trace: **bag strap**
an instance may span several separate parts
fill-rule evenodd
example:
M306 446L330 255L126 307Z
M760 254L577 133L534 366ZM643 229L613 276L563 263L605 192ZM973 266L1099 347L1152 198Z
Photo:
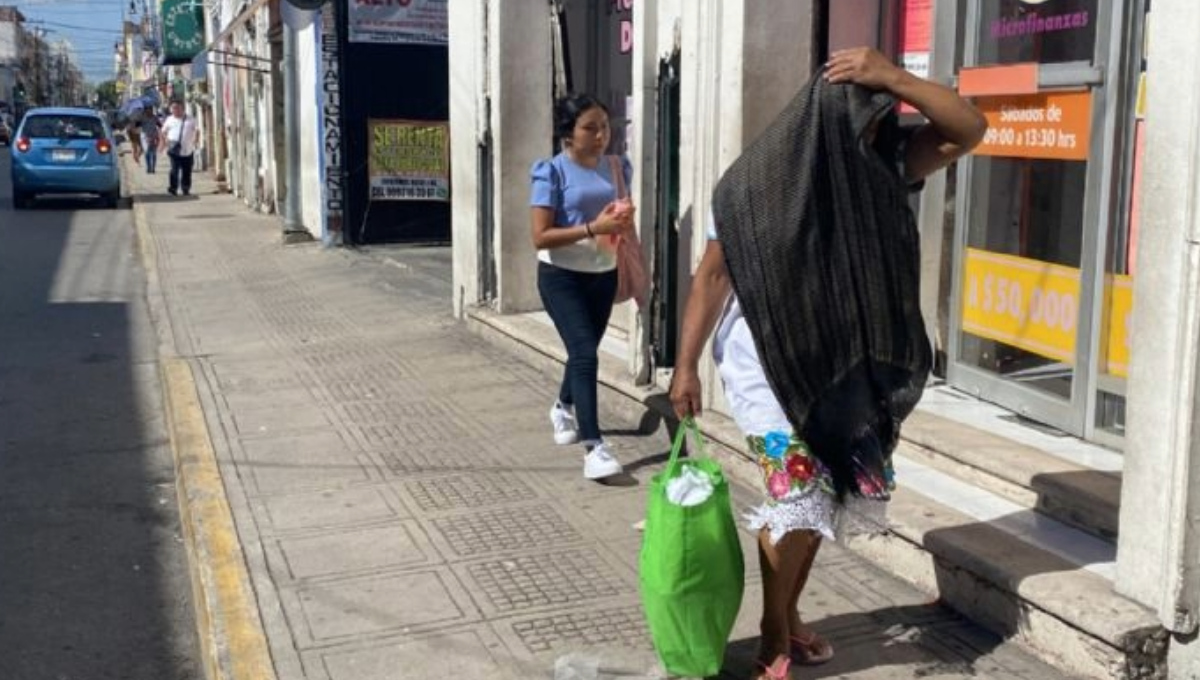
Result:
M671 470L675 468L678 463L678 459L683 447L686 438L689 433L692 435L697 447L697 453L702 455L705 447L704 440L700 431L693 417L689 416L681 420L675 436L671 452L666 469Z
M623 166L618 156L609 154L608 158L611 170L612 177L617 189L617 198L622 199L627 198L628 194L624 176Z

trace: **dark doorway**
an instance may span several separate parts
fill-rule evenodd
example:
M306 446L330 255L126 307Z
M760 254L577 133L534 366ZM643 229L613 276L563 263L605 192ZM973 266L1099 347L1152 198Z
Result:
M676 52L660 64L658 80L657 190L655 198L654 265L653 271L654 281L651 305L651 346L655 368L674 367L679 321L679 237L678 233L680 168L679 159L680 133L680 54Z
M347 12L340 12L339 30L342 49L341 88L345 181L345 239L354 244L393 242L418 243L448 243L451 239L451 203L447 200L389 200L373 195L370 167L371 139L371 121L405 121L444 125L449 121L449 76L448 49L445 45L395 44L349 42Z

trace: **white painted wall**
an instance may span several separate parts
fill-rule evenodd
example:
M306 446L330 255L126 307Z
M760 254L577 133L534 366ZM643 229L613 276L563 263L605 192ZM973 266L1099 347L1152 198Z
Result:
M19 44L17 30L17 23L5 21L0 21L0 66L11 65L16 65L19 61ZM8 92L3 92L4 96L7 96Z
M540 2L489 2L487 44L496 47L488 52L487 87L491 97L491 126L494 142L494 213L496 217L497 309L505 314L539 310L542 306L536 287L536 264L530 235L529 182L532 161L545 155L552 131L552 60L547 5Z
M322 217L322 195L324 178L320 160L320 132L318 84L319 50L317 43L317 31L315 22L311 21L297 33L296 55L299 77L298 108L300 128L301 184L301 199L300 204L302 225L317 239L324 239L324 221Z
M465 309L480 303L482 285L479 277L481 216L478 209L479 175L482 170L478 158L478 146L487 134L490 124L486 112L488 97L488 33L486 29L487 1L458 3L449 15L449 38L451 181L453 265L452 269L453 313L461 318Z
M681 195L680 252L688 254L687 273L693 272L705 249L705 227L713 188L724 171L807 81L812 64L809 41L801 37L811 35L813 4L808 0L704 0L690 6L680 19L682 53L681 108ZM711 355L707 352L700 368L705 400L715 411L726 411L723 389ZM660 18L660 25L671 24L673 19ZM681 291L681 298L686 301L686 285Z

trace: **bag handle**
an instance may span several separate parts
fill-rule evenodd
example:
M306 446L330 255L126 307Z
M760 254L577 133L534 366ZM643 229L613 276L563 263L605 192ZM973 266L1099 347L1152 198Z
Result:
M622 199L627 198L628 194L624 176L623 167L617 155L609 155L608 158L611 170L612 177L617 189L617 198Z
M678 459L683 447L687 434L692 434L697 447L697 453L702 455L705 448L704 440L696 422L692 416L688 416L680 421L675 437L666 469L671 471L678 465Z

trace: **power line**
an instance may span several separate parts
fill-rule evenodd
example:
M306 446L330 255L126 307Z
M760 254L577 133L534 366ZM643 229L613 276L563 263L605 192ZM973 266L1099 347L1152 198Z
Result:
M72 25L59 22L43 20L30 20L23 23L34 25L44 25L73 30L104 33L112 35L122 35L123 31L119 29L107 29L91 27Z

